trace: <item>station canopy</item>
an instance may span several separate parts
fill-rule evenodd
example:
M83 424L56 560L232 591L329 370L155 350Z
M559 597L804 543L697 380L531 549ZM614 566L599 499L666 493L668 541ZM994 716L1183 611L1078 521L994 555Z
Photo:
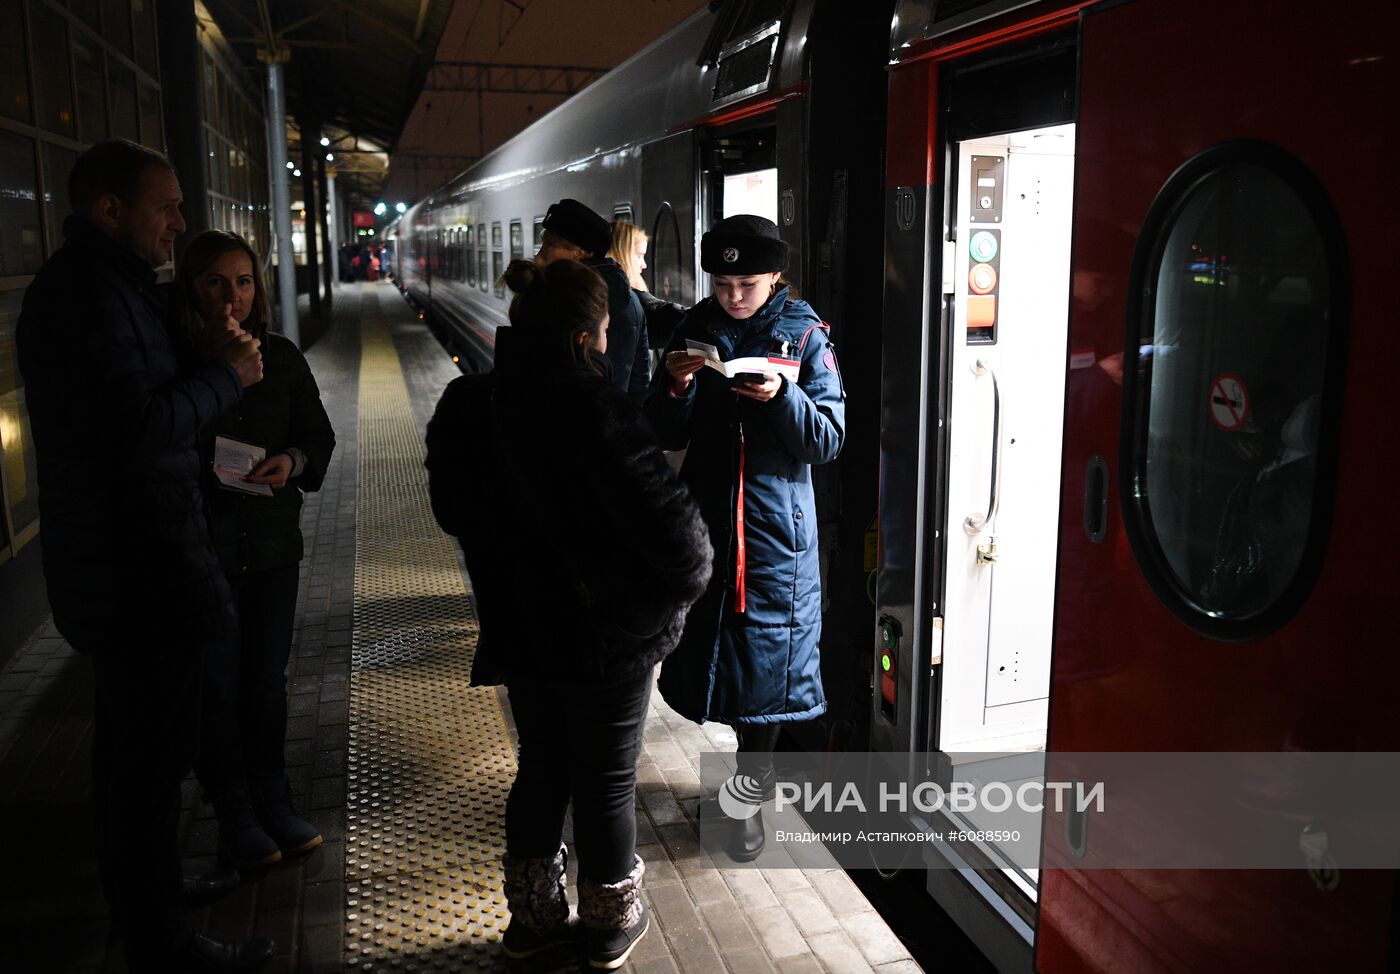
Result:
M378 197L386 175L388 154L392 153L432 65L454 0L202 0L202 6L240 60L264 85L266 81L262 60L270 55L283 57L291 159L298 160L300 131L309 125L316 126L335 157L334 167L352 200L361 204Z

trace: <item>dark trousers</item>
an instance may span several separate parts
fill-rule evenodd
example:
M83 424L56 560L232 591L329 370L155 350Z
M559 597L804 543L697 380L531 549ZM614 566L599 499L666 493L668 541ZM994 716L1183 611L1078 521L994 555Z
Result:
M123 930L131 970L146 970L183 946L188 937L181 891L181 856L178 840L181 782L195 762L199 720L202 649L198 644L147 643L135 638L105 647L95 654L95 712L93 754L93 793L101 876L115 926Z
M238 623L227 639L209 648L204 685L204 708L198 777L211 798L217 801L225 794L245 794L249 782L277 783L284 776L287 715L286 670L289 660L299 582L299 567L295 564L230 579Z
M776 723L762 724L734 724L738 745L736 759L738 773L755 778L764 786L765 794L771 793L774 783L775 775L772 752L777 746L781 725Z
M652 685L652 672L608 686L568 686L524 679L508 681L509 698L519 737L519 769L505 808L507 852L514 859L554 856L560 846L566 810L573 802L574 850L581 876L600 883L615 883L633 871L636 833L635 806L636 769Z

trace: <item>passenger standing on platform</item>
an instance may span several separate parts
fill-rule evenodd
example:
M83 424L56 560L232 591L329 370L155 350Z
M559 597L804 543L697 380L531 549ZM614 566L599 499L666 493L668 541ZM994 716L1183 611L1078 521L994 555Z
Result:
M687 609L708 583L712 551L691 494L678 482L636 405L609 383L601 365L608 344L608 288L595 272L570 259L539 265L517 259L503 277L513 292L509 327L499 330L495 370L461 377L450 383L427 430L430 499L440 525L460 540L477 600L481 631L471 674L474 685L505 682L519 736L519 768L506 808L505 891L513 918L503 940L507 956L523 957L582 939L565 895L563 825L571 801L579 878L579 911L591 966L607 970L622 965L649 922L639 895L644 863L635 853L635 773L656 663L677 643Z
M270 959L274 945L265 938L225 944L192 932L183 918L181 859L177 838L181 782L196 758L203 648L226 632L231 598L210 539L201 487L198 436L263 376L257 340L224 317L194 347L166 328L164 293L157 287L155 268L169 261L174 238L184 231L179 181L164 156L128 141L94 144L76 160L68 186L73 213L64 223L65 245L44 264L25 294L16 339L37 456L44 570L55 626L78 652L91 655L95 676L93 787L103 884L131 971L245 970Z
M774 223L753 215L725 218L701 239L701 263L713 279L713 295L691 309L671 340L646 409L664 449L688 449L679 475L692 489L708 524L716 560L709 590L691 611L681 643L663 666L658 687L673 709L694 721L719 720L734 726L739 740L738 769L737 795L768 796L775 780L771 756L782 723L811 719L826 711L819 659L821 604L818 538L810 466L835 460L844 440L844 392L828 329L808 304L794 297L780 275L787 265L787 246ZM796 381L769 370L746 382L705 367L706 357L688 351L688 339L716 347L720 359L773 356L801 361ZM702 804L701 816L730 822L729 850L735 859L750 860L762 852L764 837L761 813L740 821L717 815L713 804Z
M648 235L639 227L627 221L615 220L613 224L613 241L608 255L620 265L627 274L629 282L641 305L646 325L648 344L658 358L685 313L683 306L650 294L642 274L647 267L646 256L649 240Z
M638 404L646 398L650 379L650 352L642 307L628 280L627 274L617 262L606 255L612 244L612 228L607 221L579 201L565 198L550 206L542 223L542 242L535 261L543 266L561 258L580 261L600 275L608 288L609 325L606 359L610 364L612 382Z
M260 448L265 455L245 477L256 494L223 486L211 477L209 497L214 545L232 589L238 622L226 638L209 647L197 774L218 815L220 852L237 867L258 867L310 850L323 841L319 831L294 811L284 757L287 718L286 671L290 655L303 546L299 522L303 493L320 489L335 445L335 436L307 361L293 342L269 330L270 310L256 255L249 244L236 234L215 230L197 235L182 255L174 282L178 325L196 337L230 317L261 346L264 377L206 433L211 442L217 435Z

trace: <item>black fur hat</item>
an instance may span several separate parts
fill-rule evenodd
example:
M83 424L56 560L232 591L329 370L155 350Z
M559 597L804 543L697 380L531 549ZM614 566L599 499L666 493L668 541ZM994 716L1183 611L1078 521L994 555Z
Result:
M787 269L788 245L780 237L777 225L765 218L754 215L737 215L722 220L711 230L703 235L701 243L701 262L703 270L713 275L751 275L783 271Z
M576 199L564 198L550 206L542 223L544 229L597 257L606 254L612 243L612 228L609 222Z

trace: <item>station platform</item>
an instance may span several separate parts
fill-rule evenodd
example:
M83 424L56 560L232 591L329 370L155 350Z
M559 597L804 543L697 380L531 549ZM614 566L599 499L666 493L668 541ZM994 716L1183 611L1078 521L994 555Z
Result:
M509 918L502 886L505 799L515 772L513 728L504 691L467 686L476 628L470 588L453 541L436 527L428 503L421 436L441 391L458 372L433 337L389 283L346 285L336 290L334 324L307 354L339 441L323 490L307 496L302 521L306 547L289 684L288 766L301 813L321 829L326 842L307 856L246 877L238 891L192 916L195 927L222 937L268 935L278 942L272 972L575 970L576 963L507 965L498 943ZM803 972L913 974L921 969L854 882L841 869L730 868L702 850L696 831L699 752L734 749L733 733L724 725L693 726L654 696L638 776L638 850L647 864L645 896L655 921L623 970L642 972ZM123 971L125 965L109 946L106 911L98 883L90 809L91 671L48 623L0 668L0 822L6 839L0 888L0 970L47 972ZM215 862L216 825L193 780L186 781L181 828L187 873L198 873Z

